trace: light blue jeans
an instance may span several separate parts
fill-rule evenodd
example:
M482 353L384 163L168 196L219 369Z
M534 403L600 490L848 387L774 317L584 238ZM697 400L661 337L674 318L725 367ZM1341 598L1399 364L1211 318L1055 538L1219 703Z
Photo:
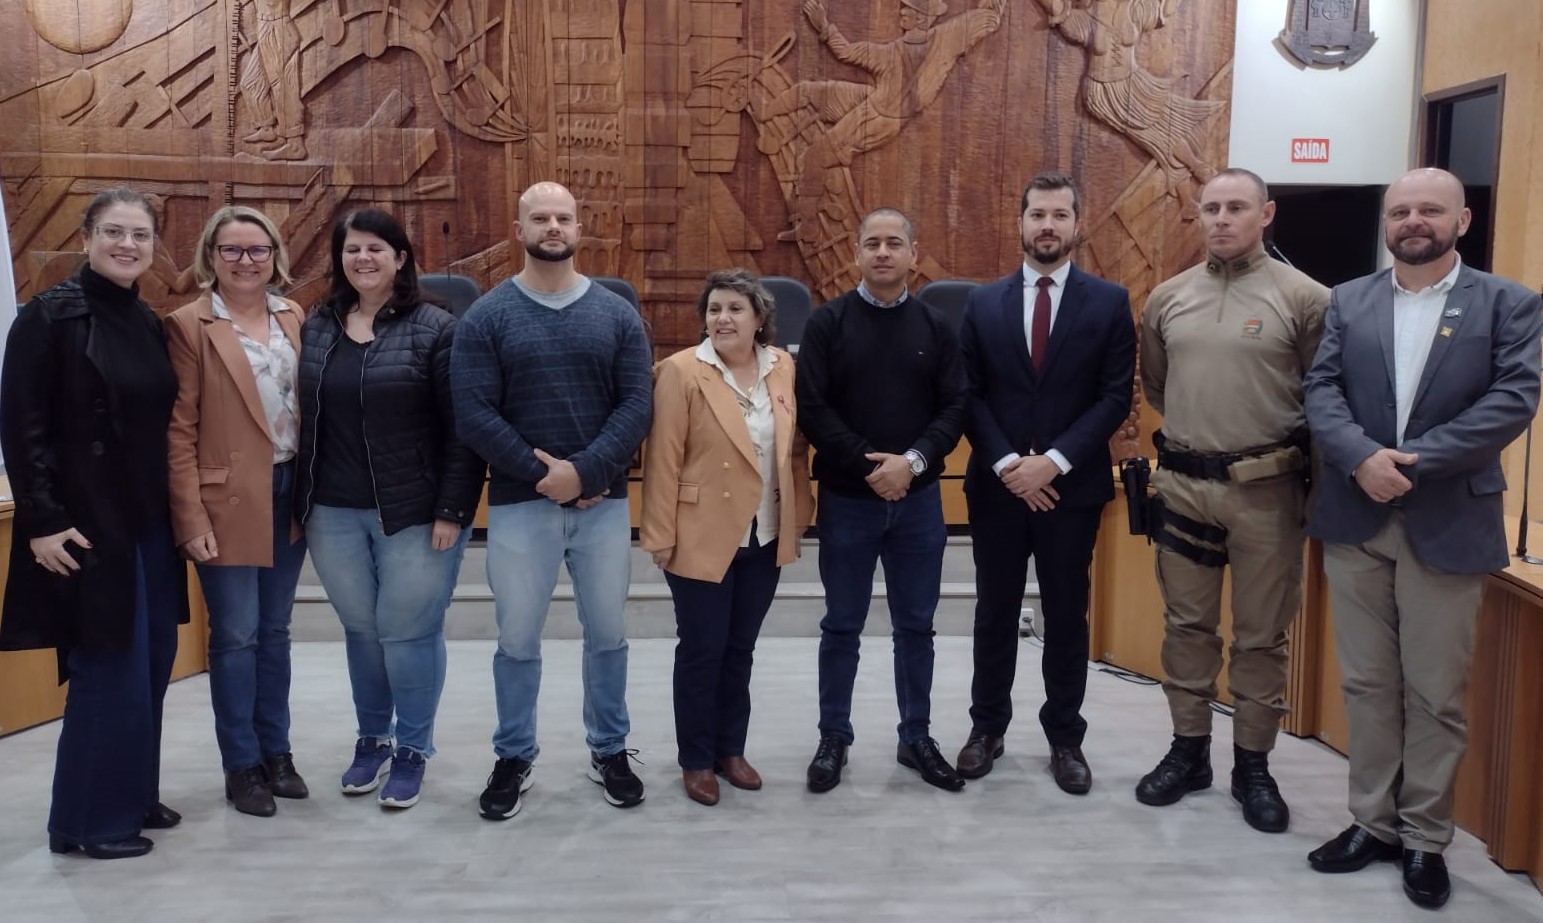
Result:
M630 518L626 499L608 499L583 511L544 499L490 507L487 555L488 580L494 594L500 641L492 663L499 724L492 740L497 757L534 761L537 755L536 709L542 671L541 636L560 564L565 563L573 581L578 616L583 632L582 676L584 689L583 716L590 751L604 757L623 750L630 725L625 699L628 647L625 635L624 610L630 582Z
M289 543L295 467L293 460L273 467L273 567L196 564L209 618L208 652L210 693L223 769L230 771L260 766L262 758L290 752L290 722L291 644L290 629L295 592L306 554L305 540Z
M432 524L415 525L386 536L377 510L314 506L305 528L313 564L344 629L346 654L360 737L396 738L397 745L433 756L433 726L446 675L445 618L471 530L462 528L457 544L441 552L431 548Z

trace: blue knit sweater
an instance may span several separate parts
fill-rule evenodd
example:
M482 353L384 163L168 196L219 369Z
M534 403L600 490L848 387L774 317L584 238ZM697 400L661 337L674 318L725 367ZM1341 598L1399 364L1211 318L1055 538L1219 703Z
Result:
M611 499L626 497L628 466L650 428L652 408L651 350L640 315L624 299L593 283L573 302L557 310L532 301L512 280L504 281L475 302L457 326L451 368L456 425L460 438L492 466L489 502L494 505L543 499L534 486L548 471L534 454L535 447L572 462L580 475L584 497L598 496L609 488Z

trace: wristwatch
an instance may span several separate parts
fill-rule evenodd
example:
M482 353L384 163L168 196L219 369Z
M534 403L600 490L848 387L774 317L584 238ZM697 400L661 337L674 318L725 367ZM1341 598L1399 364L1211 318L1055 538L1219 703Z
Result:
M927 467L926 459L915 448L905 451L904 456L908 463L913 477L919 476L925 472Z

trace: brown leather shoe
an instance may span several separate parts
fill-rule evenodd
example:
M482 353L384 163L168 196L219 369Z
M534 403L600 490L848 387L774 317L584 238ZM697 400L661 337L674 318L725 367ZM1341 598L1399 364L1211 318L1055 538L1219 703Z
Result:
M683 787L686 794L690 799L698 803L709 806L715 805L719 802L720 793L718 781L712 770L683 770Z
M725 777L731 785L739 789L755 791L762 788L762 780L759 774L743 756L721 757L713 769L716 773Z
M1089 792L1092 782L1092 773L1079 747L1052 747L1049 767L1058 786L1068 794L1083 795Z
M1002 757L1005 751L1002 737L987 735L972 731L956 762L956 772L965 779L978 779L988 774L993 768L995 759Z

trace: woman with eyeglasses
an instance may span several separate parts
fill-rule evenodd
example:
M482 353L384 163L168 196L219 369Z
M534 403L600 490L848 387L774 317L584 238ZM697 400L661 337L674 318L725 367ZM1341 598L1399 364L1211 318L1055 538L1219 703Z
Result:
M188 619L186 566L176 555L169 524L166 435L177 387L162 328L138 292L137 281L151 264L157 227L150 201L138 191L118 187L98 193L86 209L83 225L86 263L76 276L33 297L18 313L9 333L0 385L0 442L15 499L14 532L0 633L0 650L57 649L61 678L70 680L59 738L48 829L51 851L109 859L143 856L154 845L141 832L177 826L181 815L159 802L159 758L163 701L176 652L178 623Z
M484 480L485 464L456 437L448 371L456 322L450 313L423 300L411 243L397 218L377 208L348 213L332 230L330 296L304 324L300 382L305 418L301 436L297 513L304 525L314 565L344 628L347 662L358 726L353 761L341 777L341 791L357 796L380 788L378 803L385 808L405 809L418 802L427 759L433 755L433 727L446 672L444 622Z
M301 308L271 292L270 284L290 282L288 254L271 219L253 208L227 205L206 223L194 256L195 275L205 294L166 317L166 329L179 384L169 437L172 525L178 548L195 563L209 614L208 654L211 698L228 799L240 813L265 817L275 814L275 798L306 798L309 792L292 759L289 734L290 624L296 587L306 548L292 512L300 416L297 378Z

